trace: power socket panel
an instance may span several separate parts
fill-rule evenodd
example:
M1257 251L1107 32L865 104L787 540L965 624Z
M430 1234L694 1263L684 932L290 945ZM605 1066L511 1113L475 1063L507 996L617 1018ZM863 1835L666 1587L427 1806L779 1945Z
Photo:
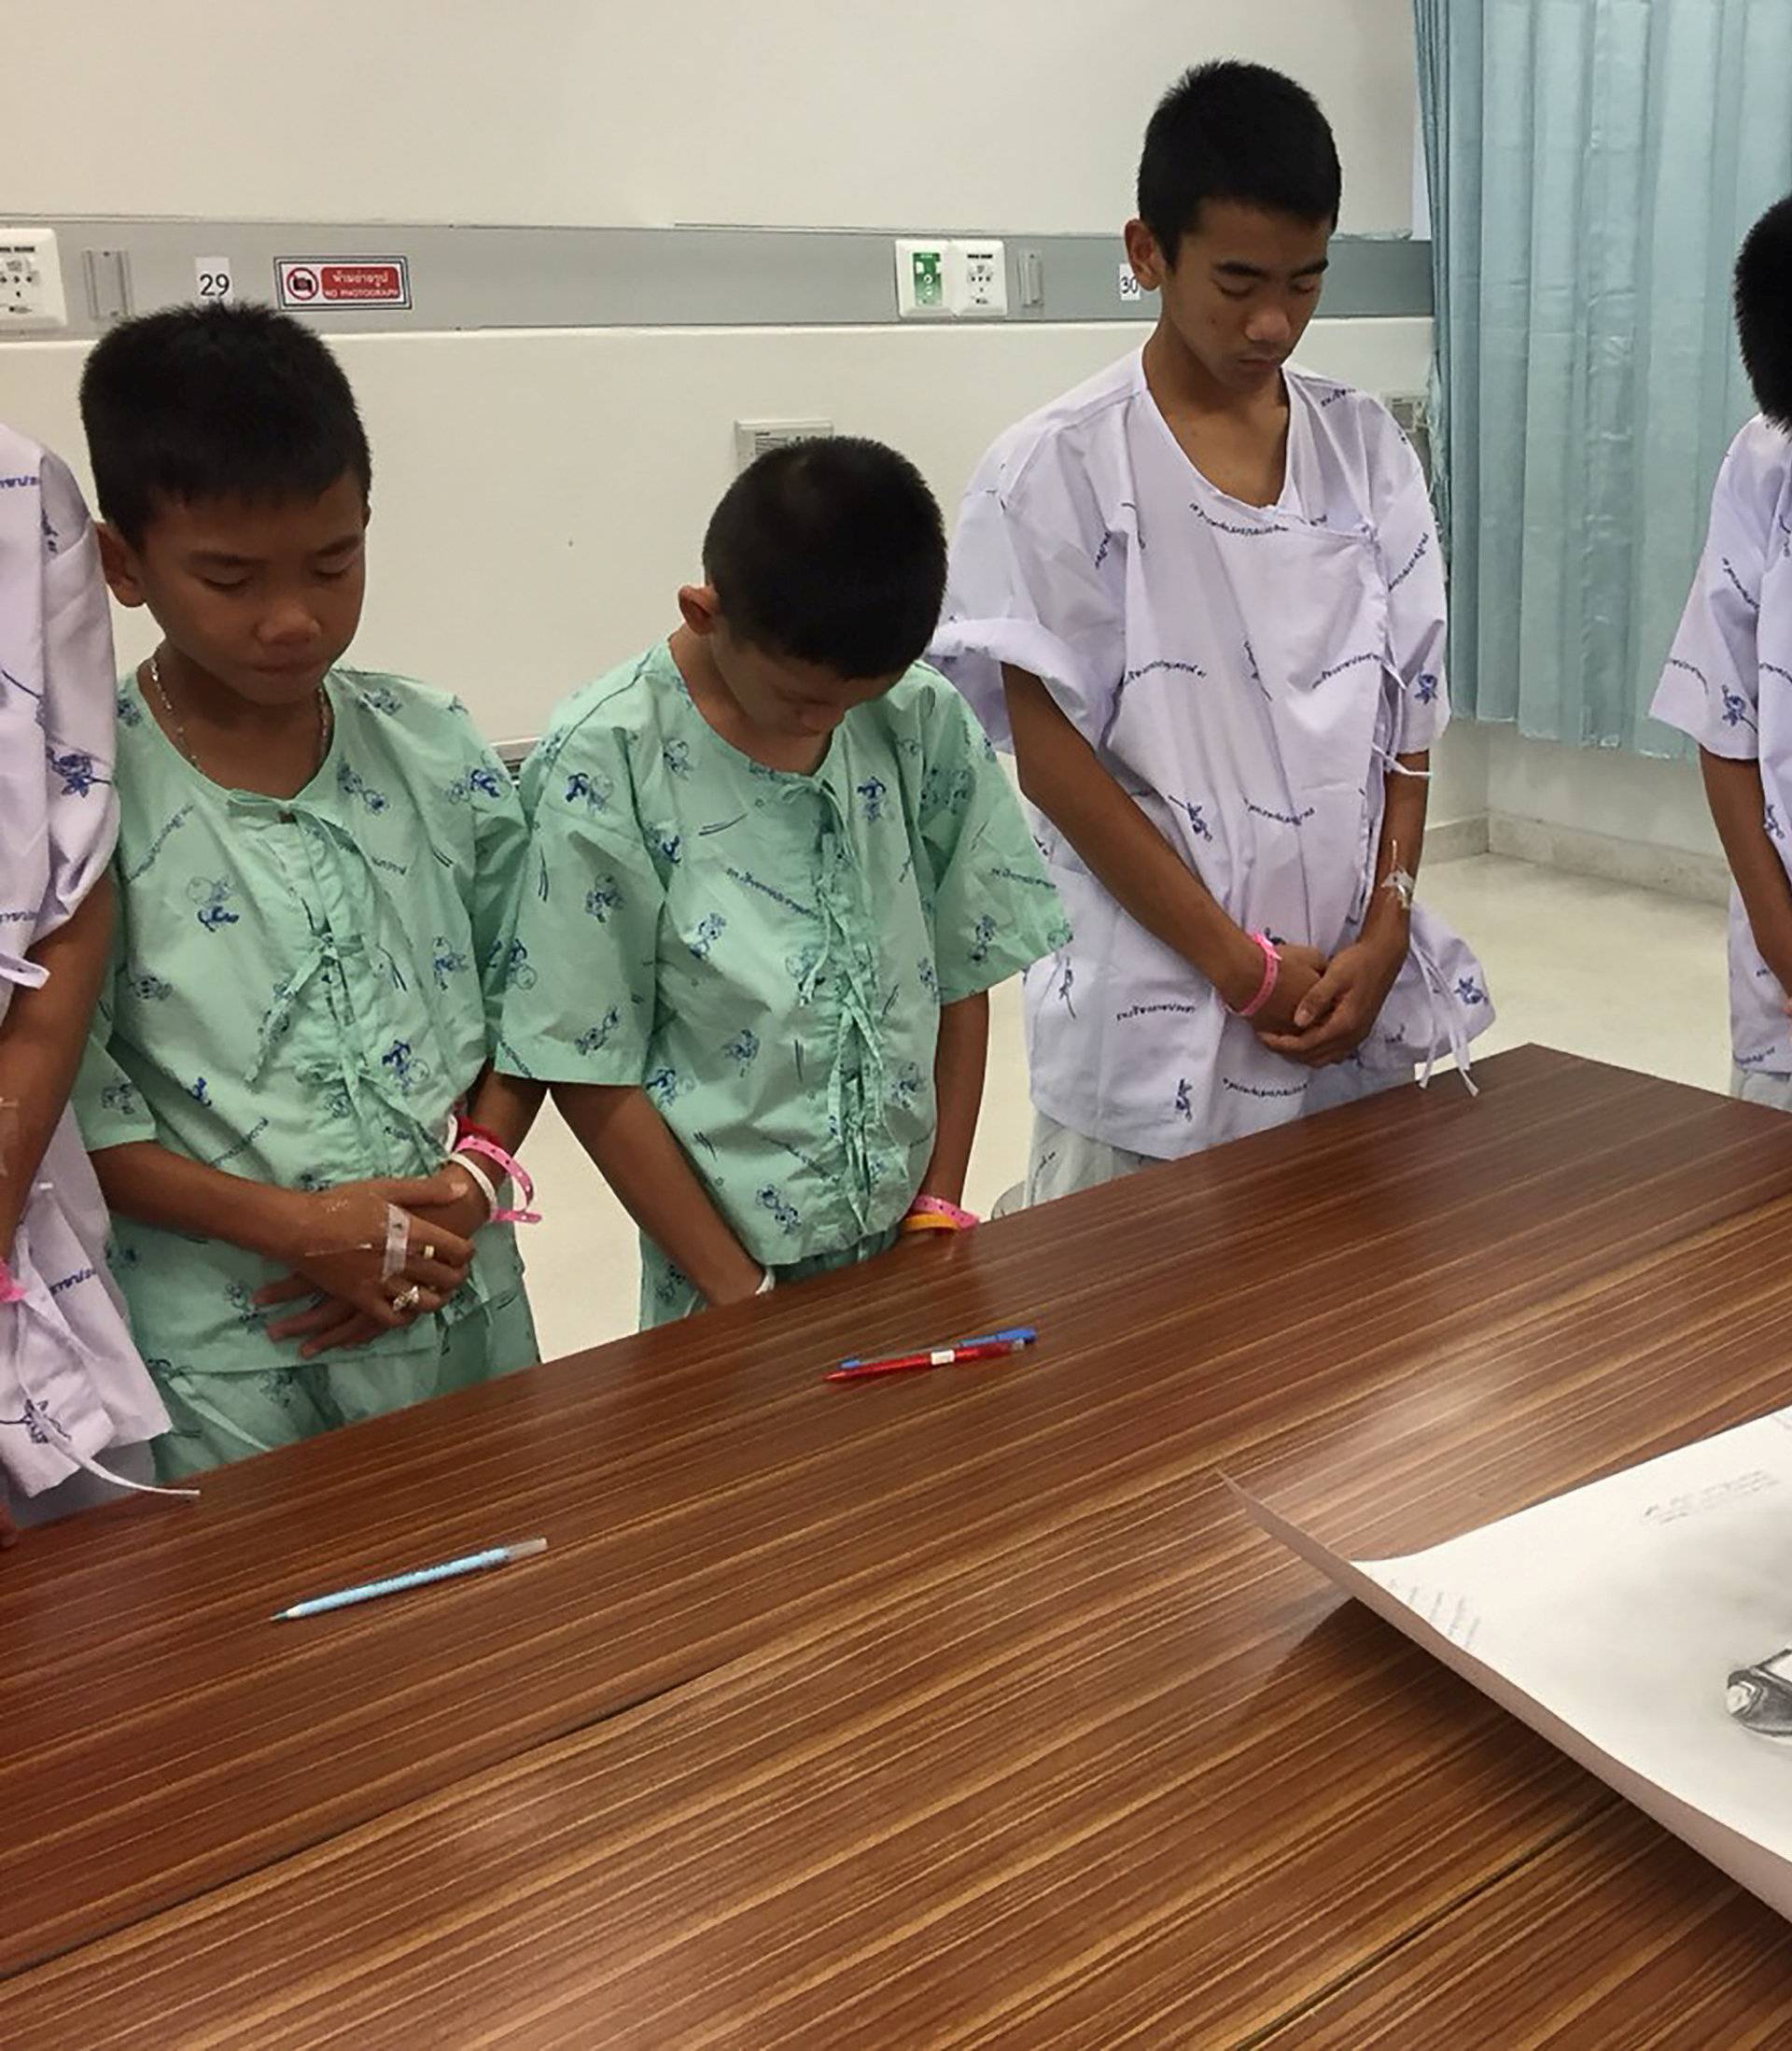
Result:
M55 231L46 228L0 225L0 335L55 331L67 328L67 313Z
M958 318L999 318L1007 316L1009 305L1005 246L1001 240L963 240L951 243L948 268L948 294L952 312Z

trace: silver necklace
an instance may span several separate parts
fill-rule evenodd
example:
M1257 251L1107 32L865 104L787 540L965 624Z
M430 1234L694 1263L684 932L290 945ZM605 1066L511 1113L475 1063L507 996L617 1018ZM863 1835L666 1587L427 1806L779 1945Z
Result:
M161 673L158 651L148 658L147 673L180 751L193 767L203 775L204 771L188 736L184 723L167 691ZM321 680L316 690L318 719L318 742L313 774L321 766L328 753L333 731L333 721L328 695Z

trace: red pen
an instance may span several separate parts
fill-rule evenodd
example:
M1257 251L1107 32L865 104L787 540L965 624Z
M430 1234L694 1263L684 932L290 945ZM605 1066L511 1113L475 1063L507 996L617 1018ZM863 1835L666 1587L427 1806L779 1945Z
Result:
M841 1382L945 1366L992 1359L1020 1352L1035 1342L1035 1328L1015 1328L926 1351L882 1357L855 1357L846 1360L823 1378L829 1382Z

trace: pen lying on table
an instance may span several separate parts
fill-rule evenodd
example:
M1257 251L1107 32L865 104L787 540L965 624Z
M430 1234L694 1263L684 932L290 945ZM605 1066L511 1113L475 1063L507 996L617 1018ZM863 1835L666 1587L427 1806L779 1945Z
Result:
M889 1356L847 1358L823 1378L829 1382L848 1381L945 1366L993 1359L1017 1353L1033 1343L1037 1336L1035 1327L1019 1327L964 1340L935 1349Z
M485 1549L478 1552L301 1601L275 1613L272 1621L290 1621L318 1614L506 1565L514 1560L534 1556L547 1550L548 1539L539 1538Z

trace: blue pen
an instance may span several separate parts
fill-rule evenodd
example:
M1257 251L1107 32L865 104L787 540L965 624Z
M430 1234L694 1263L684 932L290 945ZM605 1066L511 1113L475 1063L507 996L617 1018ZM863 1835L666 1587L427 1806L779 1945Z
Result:
M273 1621L297 1620L500 1566L545 1552L549 1542L543 1537L489 1549L441 1564L421 1568L299 1602L274 1614Z

